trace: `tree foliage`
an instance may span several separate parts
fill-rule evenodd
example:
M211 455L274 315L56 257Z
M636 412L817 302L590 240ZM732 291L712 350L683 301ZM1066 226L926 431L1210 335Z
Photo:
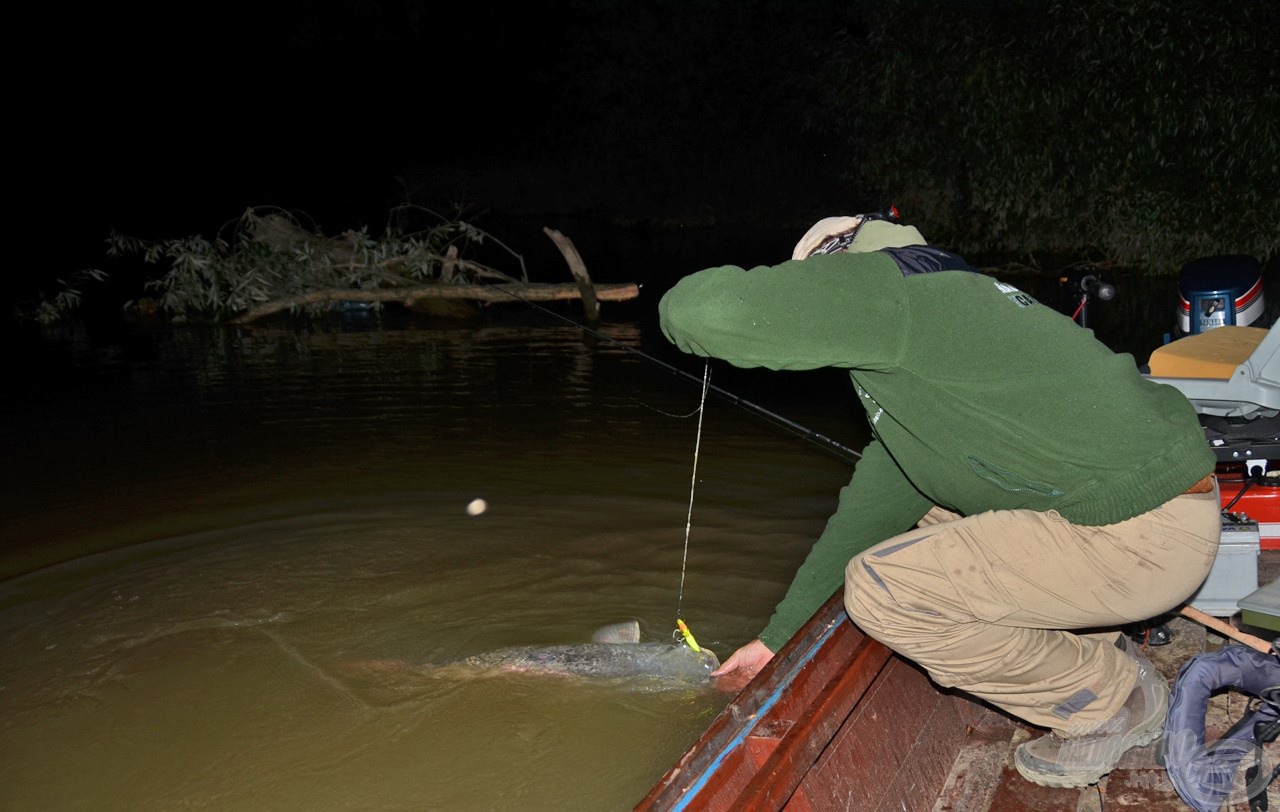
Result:
M842 2L778 3L771 0L657 0L641 3L559 0L545 16L558 39L556 55L538 73L541 107L529 124L546 128L534 151L538 164L563 164L565 176L588 190L583 207L607 213L617 222L644 221L678 227L754 221L776 224L779 218L795 217L800 229L812 222L813 212L794 213L801 207L830 211L817 196L829 194L839 157L813 144L814 131L801 128L802 112L821 101L820 88L813 80L834 8L849 16Z
M509 275L467 258L489 235L465 222L442 220L431 227L406 233L392 228L376 239L365 229L347 231L339 237L327 237L301 227L296 217L277 209L249 209L213 240L197 235L154 242L113 232L109 240L109 256L140 255L146 263L166 266L163 275L146 283L146 288L158 292L158 307L173 317L220 320L238 315L267 302L304 297L317 291L366 291L390 288L407 291L424 284L468 284L483 279L513 280ZM329 309L341 303L336 298L308 306L312 309ZM520 276L527 281L522 258Z
M45 325L54 325L75 315L80 308L84 287L94 283L101 283L107 280L108 274L98 269L87 268L74 272L67 277L53 280L56 288L53 292L39 291L30 299L16 303L13 314L18 321L33 321Z
M1280 74L1273 51L1280 7L1269 0L1246 0L1230 4L1180 0L1086 0L1082 2L938 4L922 0L892 0L879 4L867 39L836 40L825 82L838 117L822 120L846 133L860 183L903 208L930 238L966 251L1014 254L1093 252L1118 263L1168 272L1193 257L1216 253L1250 253L1266 260L1280 244Z

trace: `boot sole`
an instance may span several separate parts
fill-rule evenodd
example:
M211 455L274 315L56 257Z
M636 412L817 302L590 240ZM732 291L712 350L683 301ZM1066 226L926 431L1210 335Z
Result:
M1115 760L1111 765L1100 771L1081 772L1066 774L1056 774L1039 772L1019 762L1015 754L1015 768L1025 779L1039 785L1060 788L1075 788L1086 787L1096 783L1113 770L1125 753L1134 748L1148 744L1162 736L1168 706L1169 692L1167 683L1163 690L1162 711L1128 733L1123 738Z

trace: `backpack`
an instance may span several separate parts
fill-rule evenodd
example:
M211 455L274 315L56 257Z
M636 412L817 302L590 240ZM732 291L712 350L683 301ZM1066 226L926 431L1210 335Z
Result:
M1253 763L1246 771L1246 791L1252 811L1267 810L1266 788L1280 771L1280 765L1272 769L1264 755L1261 744L1274 740L1280 732L1280 658L1242 645L1227 645L1215 651L1198 654L1187 661L1178 672L1172 692L1164 732L1156 755L1180 797L1197 812L1216 812L1231 793L1237 767L1248 756ZM1209 697L1224 690L1240 691L1259 698L1219 740L1206 743L1205 719Z

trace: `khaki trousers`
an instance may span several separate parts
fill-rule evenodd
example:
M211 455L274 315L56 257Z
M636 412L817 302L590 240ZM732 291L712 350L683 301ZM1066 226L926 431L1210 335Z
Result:
M1134 662L1116 646L1118 626L1154 617L1180 605L1196 591L1212 567L1220 536L1220 503L1216 487L1210 493L1182 495L1148 513L1117 524L1095 527L1072 525L1055 512L995 511L962 518L936 508L913 531L890 539L853 558L846 570L845 606L862 631L925 668L938 685L959 688L1033 724L1069 733L1070 727L1106 720L1118 713L1137 679Z

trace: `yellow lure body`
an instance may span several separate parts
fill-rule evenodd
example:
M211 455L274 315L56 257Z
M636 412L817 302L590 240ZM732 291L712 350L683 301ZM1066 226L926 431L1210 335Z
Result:
M695 639L687 626L683 620L677 619L677 626L685 641L694 652L700 652L701 650Z

